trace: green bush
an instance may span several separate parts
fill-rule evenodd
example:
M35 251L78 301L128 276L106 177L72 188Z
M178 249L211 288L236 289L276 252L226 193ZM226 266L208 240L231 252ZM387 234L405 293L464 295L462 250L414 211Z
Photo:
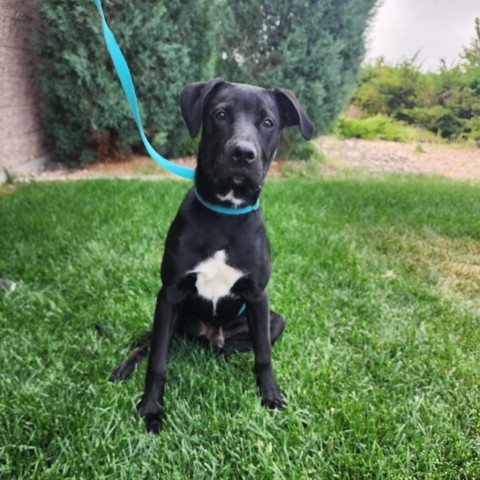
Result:
M341 138L359 138L367 140L379 139L391 141L404 142L422 141L435 138L433 135L423 132L416 128L408 125L404 122L381 115L377 115L373 117L354 119L342 117L335 124L332 131Z
M383 59L379 59L372 65L366 67L362 72L360 83L353 96L353 103L360 106L366 115L375 115L379 114L391 116L400 119L404 116L405 109L412 108L417 102L417 93L419 81L422 76L415 63L415 58L393 65L386 64Z
M476 117L468 120L465 123L466 128L464 133L460 137L460 139L471 141L475 142L479 147L480 137L480 117Z
M443 61L438 70L433 72L423 72L417 63L416 58L390 66L380 59L363 70L359 85L353 95L352 102L360 108L364 116L375 116L379 114L420 127L449 140L478 140L479 131L477 119L480 115L480 20L476 19L476 37L471 43L470 47L465 49L458 64L448 67ZM374 119L373 123L355 124L355 129L368 129L367 135L372 134L379 121ZM350 124L343 129L353 128Z
M59 159L71 165L85 164L97 157L108 157L125 154L131 146L139 145L140 137L104 43L98 12L91 1L75 0L64 2L53 0L38 0L36 4L39 16L43 21L42 29L36 34L36 45L41 60L40 67L41 84L45 103L45 129L53 150ZM174 155L176 148L187 139L178 104L178 92L187 83L210 77L212 73L208 63L212 41L205 34L209 29L211 3L206 0L190 0L166 2L151 0L136 2L125 0L103 0L107 20L119 43L130 67L139 100L139 106L146 135L164 155Z
M178 92L186 83L208 79L217 74L231 81L251 83L266 87L283 87L294 91L316 124L317 133L324 132L342 109L357 80L365 50L363 36L377 0L326 0L281 2L270 0L236 2L231 0L193 0L162 2L151 0L132 2L125 0L103 0L107 20L119 43L130 67L139 100L139 107L147 137L162 154L170 156L194 153L196 142L188 140L178 105ZM44 24L36 39L40 60L40 73L45 105L46 133L59 160L72 164L86 164L94 159L126 154L131 147L141 146L135 124L104 44L98 12L90 1L59 2L55 0L37 0L37 11ZM280 154L298 156L299 133L291 129L286 133Z
M432 132L439 135L444 138L457 138L465 128L464 122L456 116L454 111L450 108L440 105L436 105L429 107L416 107L408 110L407 118L409 119L411 124L417 125L427 129Z

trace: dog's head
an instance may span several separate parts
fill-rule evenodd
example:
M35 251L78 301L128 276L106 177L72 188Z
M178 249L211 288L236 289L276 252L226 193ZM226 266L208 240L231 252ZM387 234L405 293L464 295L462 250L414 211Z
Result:
M230 204L237 207L252 203L258 198L268 169L275 155L280 133L283 128L291 126L298 126L304 138L308 140L313 136L314 126L303 110L292 92L281 89L266 89L243 84L229 83L219 78L205 83L194 83L183 88L180 95L181 110L190 134L194 138L202 128L196 175L197 187L205 198L214 203Z

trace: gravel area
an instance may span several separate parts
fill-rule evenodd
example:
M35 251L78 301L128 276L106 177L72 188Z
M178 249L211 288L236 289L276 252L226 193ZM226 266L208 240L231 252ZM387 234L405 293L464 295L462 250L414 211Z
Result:
M384 173L392 173L438 175L457 180L480 181L480 148L474 148L425 143L413 144L398 143L378 140L368 141L357 139L341 140L330 136L320 137L317 142L321 151L329 161L320 171L329 176L343 173L350 170L358 170L373 174ZM111 177L148 179L153 180L172 177L148 157L136 155L125 161L95 163L84 169L67 169L57 163L50 163L42 170L33 172L18 179L25 181L32 179L48 181ZM275 161L268 174L272 177L281 177L285 163ZM191 167L195 167L195 157L174 160L180 164ZM292 169L302 166L296 161Z
M453 146L425 143L398 143L379 140L369 141L358 139L339 140L333 137L322 137L318 143L321 150L334 168L343 169L359 168L369 173L388 173L392 172L410 174L438 175L457 180L480 181L480 148Z

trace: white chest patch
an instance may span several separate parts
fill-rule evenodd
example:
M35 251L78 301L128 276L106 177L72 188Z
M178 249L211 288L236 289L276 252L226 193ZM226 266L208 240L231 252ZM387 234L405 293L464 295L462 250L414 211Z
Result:
M245 201L234 196L234 194L233 190L231 190L225 195L221 195L217 194L217 198L222 201L228 201L232 203L235 207L237 207L242 204L246 202Z
M197 273L196 287L198 294L204 298L212 301L214 312L219 299L230 294L231 289L238 279L244 276L242 272L226 264L227 257L225 250L219 250L211 257L201 262L193 269L189 273Z

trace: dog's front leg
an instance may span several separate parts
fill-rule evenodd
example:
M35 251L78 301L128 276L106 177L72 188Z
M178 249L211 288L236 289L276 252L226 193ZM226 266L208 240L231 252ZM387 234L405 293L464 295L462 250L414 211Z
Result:
M271 409L284 408L285 404L280 391L274 378L271 356L270 315L268 296L265 291L259 300L247 302L247 318L255 355L255 370L256 380L260 393L262 405Z
M165 288L162 288L158 293L153 326L150 351L146 375L144 393L140 402L137 407L140 414L143 417L148 433L156 433L161 429L162 423L162 412L164 388L166 377L168 354L170 345L178 314L178 306L174 305L168 301Z

